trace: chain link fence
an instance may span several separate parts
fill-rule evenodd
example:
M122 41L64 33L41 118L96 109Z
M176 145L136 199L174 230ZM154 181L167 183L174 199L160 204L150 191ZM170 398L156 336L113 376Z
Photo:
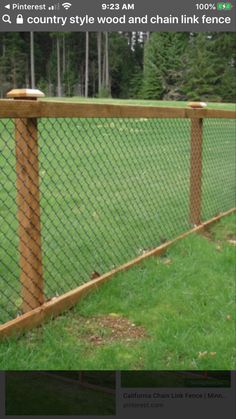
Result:
M194 224L208 219L235 206L235 121L230 118L207 118L193 120L189 118L149 118L145 116L137 118L77 118L40 118L0 119L0 271L1 277L0 288L1 300L0 323L5 322L77 287L83 283L100 276L192 228Z

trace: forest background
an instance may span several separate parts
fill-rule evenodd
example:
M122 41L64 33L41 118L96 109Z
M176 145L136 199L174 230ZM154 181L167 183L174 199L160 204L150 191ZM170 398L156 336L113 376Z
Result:
M48 33L10 32L0 34L0 97L4 97L7 91L14 88L36 87L44 92L47 96L70 97L74 96L126 98L164 100L202 100L214 102L235 102L236 80L235 74L236 60L236 52L235 33L178 33L116 32L90 33L86 32L66 33Z

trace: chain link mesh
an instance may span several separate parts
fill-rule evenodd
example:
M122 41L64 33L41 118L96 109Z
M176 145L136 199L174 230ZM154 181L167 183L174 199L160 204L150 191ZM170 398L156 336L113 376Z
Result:
M22 313L24 302L29 310L42 303L40 292L43 286L46 300L58 296L139 256L191 228L189 212L191 134L191 120L183 118L160 119L136 118L43 118L38 120L31 120L31 124L25 119L15 121L11 120L0 120L0 167L1 171L0 190L0 237L1 307L0 322L4 323ZM219 213L235 206L234 188L235 184L235 125L233 120L205 119L203 126L202 189L202 220L208 219ZM38 223L37 194L37 160L39 164L39 175L41 230ZM37 130L38 150L35 146L34 137ZM30 228L32 219L35 227L33 236ZM21 168L28 163L28 173ZM37 279L31 288L32 276ZM39 271L42 257L43 272ZM22 283L28 294L22 291ZM23 139L27 132L27 142ZM31 296L34 300L31 306ZM40 235L40 240L35 238Z
M236 130L235 120L231 119L204 119L203 134L203 150L202 195L202 221L206 220L220 213L236 206L236 197L235 193L236 179L236 154L235 150Z

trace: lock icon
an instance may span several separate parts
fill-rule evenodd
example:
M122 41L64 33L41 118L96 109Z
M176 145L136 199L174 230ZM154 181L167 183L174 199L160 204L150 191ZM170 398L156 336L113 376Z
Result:
M16 24L23 24L24 20L23 22L23 16L20 14L18 14L16 20Z

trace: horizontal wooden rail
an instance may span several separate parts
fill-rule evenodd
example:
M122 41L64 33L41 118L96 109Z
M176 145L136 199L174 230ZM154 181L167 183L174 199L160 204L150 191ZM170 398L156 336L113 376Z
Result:
M59 297L55 297L50 301L45 303L41 306L6 323L0 326L0 338L4 338L12 335L32 328L39 325L44 321L60 314L64 311L72 307L84 296L94 289L96 289L101 285L119 273L127 270L138 264L142 261L150 257L160 255L166 252L169 247L177 242L193 233L197 233L219 220L223 217L235 212L236 208L234 208L226 212L222 213L208 221L203 223L196 227L179 236L175 239L167 242L149 252L148 252L121 266L97 278L86 283L71 291L70 291Z
M61 381L77 385L83 387L88 388L92 390L104 392L110 394L115 394L117 390L110 388L94 384L91 384L88 382L73 378L69 378L51 373L46 371L45 372L39 371L38 371L34 373L37 377L40 374L44 376L47 376L59 381Z
M199 109L168 107L123 105L99 104L66 103L41 101L17 100L4 100L0 100L0 118L220 118L231 119L236 118L236 111L230 110Z

